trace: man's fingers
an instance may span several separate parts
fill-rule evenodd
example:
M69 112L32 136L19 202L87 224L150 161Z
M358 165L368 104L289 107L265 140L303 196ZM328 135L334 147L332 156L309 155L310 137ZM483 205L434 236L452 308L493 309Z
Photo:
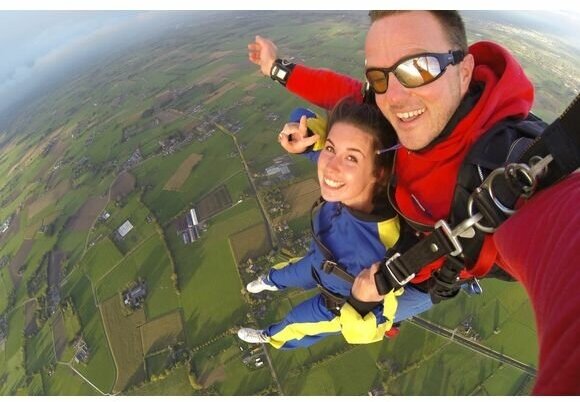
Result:
M301 140L300 141L300 145L304 147L309 147L315 144L319 139L320 138L318 134L315 134L309 137L306 137Z
M302 138L306 137L307 133L307 118L304 114L300 119L298 129L299 134L303 137Z
M378 271L380 266L380 262L374 262L369 269L370 271L370 275L371 273L373 278L374 278L374 274Z

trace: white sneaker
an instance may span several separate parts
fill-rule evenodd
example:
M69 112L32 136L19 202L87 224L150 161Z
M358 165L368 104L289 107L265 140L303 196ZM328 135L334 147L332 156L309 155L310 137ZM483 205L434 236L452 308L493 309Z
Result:
M263 330L259 330L250 328L240 328L237 334L240 339L248 343L268 343L271 338L264 334Z
M258 278L251 282L247 284L246 288L248 292L253 293L259 293L265 290L272 291L277 291L279 290L275 285L267 283L266 280L267 280L265 275L262 275L258 277Z

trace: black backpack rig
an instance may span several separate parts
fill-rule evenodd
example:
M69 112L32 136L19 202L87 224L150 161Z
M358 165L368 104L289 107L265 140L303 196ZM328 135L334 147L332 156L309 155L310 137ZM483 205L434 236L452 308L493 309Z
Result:
M459 291L461 283L458 273L465 267L472 267L480 255L485 235L493 233L507 218L516 212L516 205L521 198L528 199L536 192L554 184L580 167L580 109L579 94L560 117L549 126L531 113L523 120L507 119L499 123L479 138L465 158L459 171L453 199L453 208L448 220L440 220L432 227L406 220L407 228L401 232L401 241L390 251L380 269L374 276L380 295L404 286L426 265L440 258L446 257L442 268L434 272L430 280L416 286L429 292L434 303L454 297ZM514 280L495 264L485 276L506 280ZM431 232L422 238L417 238L417 232Z

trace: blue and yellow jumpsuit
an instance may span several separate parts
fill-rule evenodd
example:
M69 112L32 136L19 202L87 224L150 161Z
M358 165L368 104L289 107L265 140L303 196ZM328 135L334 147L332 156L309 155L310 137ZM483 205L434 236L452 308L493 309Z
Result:
M396 296L392 291L385 298L384 302L380 303L363 317L347 302L337 311L330 310L322 292L293 308L282 321L269 326L264 332L270 337L270 344L276 348L289 349L308 346L329 335L342 333L348 343L369 343L383 340L384 332L392 326L397 305ZM364 269L383 259L388 248L395 244L399 236L399 219L391 208L386 208L378 214L367 214L356 211L340 203L326 201L312 220L315 233L322 243L332 252L335 262L339 263L348 273L355 277ZM307 254L302 258L279 269L271 268L267 280L279 288L297 287L311 290L319 285L327 291L346 300L350 294L352 284L332 273L325 273L322 268L325 257L317 244L313 241Z
M363 317L349 304L344 302L350 295L352 284L332 273L323 272L322 265L327 256L313 240L308 252L303 258L279 268L274 267L270 270L267 281L282 289L293 287L308 289L323 287L322 292L344 299L339 307L328 308L328 298L321 293L305 301L293 308L281 322L269 326L264 332L270 337L270 345L280 349L291 349L299 347L306 347L329 335L342 333L348 343L369 343L383 340L384 332L392 326L397 305L397 299L394 293L390 293L367 314ZM337 202L324 202L313 219L312 225L315 235L332 254L334 261L339 264L354 278L364 269L385 257L386 251L396 243L399 237L399 218L387 202L381 203L380 208L368 214L357 211ZM326 120L318 118L311 110L299 108L292 112L290 121L298 122L302 114L308 116L308 129L319 134L321 138L314 147L303 155L316 162L325 141L324 135Z

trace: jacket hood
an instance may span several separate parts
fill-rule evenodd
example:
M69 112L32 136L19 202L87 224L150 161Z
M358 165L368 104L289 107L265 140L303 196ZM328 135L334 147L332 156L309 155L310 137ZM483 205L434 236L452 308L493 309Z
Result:
M448 137L423 152L413 152L402 148L397 151L396 165L397 183L396 200L401 211L408 217L423 223L431 224L449 214L457 175L462 162L473 144L481 135L506 118L523 118L529 114L535 93L532 84L515 58L503 47L492 42L482 41L471 45L468 51L476 59L471 84L483 85L483 92L475 105L455 126ZM421 205L417 205L417 199Z

